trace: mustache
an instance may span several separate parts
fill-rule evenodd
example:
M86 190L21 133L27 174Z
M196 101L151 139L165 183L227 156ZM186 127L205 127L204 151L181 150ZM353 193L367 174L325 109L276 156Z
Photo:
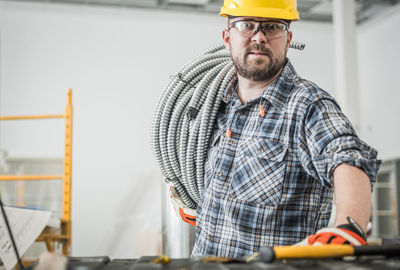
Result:
M272 52L271 50L256 43L257 44L253 44L249 46L247 50L247 54L249 54L254 51L265 53L269 58L272 58Z

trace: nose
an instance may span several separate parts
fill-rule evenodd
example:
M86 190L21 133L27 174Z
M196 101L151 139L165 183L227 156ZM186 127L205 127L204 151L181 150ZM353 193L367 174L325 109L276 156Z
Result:
M256 35L260 30L265 36L266 34L266 33L264 28L262 24L260 23L259 23L253 34L253 36Z
M258 25L255 31L254 32L251 40L256 42L259 43L265 43L267 42L267 38L265 30L261 24L258 24Z

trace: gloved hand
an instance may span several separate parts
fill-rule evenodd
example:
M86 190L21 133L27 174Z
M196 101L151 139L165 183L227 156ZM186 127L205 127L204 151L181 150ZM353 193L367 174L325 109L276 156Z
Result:
M175 211L176 215L184 221L190 224L191 225L196 226L196 210L190 208L185 205L178 193L172 185L170 188L170 195L172 204Z
M308 237L295 245L299 246L313 245L334 244L347 244L353 246L357 246L366 245L366 237L362 229L354 220L349 217L347 217L349 223L347 224L340 225L335 228L324 228L316 232L315 234Z

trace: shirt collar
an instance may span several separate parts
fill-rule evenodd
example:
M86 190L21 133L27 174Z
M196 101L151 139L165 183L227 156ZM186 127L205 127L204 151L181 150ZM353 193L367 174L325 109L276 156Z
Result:
M225 103L229 103L229 101L230 101L237 83L237 75L235 75L228 84L226 88L223 92L221 97L222 99Z
M264 90L261 96L264 99L270 102L274 106L278 107L282 107L290 93L290 90L295 78L298 76L291 63L288 58L287 61L280 76L268 88ZM234 76L228 84L228 86L222 95L222 99L225 103L229 103L236 85L237 81L237 76Z

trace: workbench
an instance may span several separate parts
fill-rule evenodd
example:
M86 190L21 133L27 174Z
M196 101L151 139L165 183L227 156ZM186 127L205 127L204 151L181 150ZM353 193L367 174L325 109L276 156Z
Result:
M254 261L249 263L218 263L214 262L208 263L202 263L200 258L180 259L171 259L169 263L151 263L158 257L154 256L147 256L136 259L115 259L111 260L107 257L69 257L68 270L154 270L232 270L243 270L247 269L256 270L295 270L299 269L316 270L339 270L343 269L352 270L391 270L400 269L400 253L398 257L384 258L386 257L366 257L339 259L301 260L282 260L271 263L266 263Z

